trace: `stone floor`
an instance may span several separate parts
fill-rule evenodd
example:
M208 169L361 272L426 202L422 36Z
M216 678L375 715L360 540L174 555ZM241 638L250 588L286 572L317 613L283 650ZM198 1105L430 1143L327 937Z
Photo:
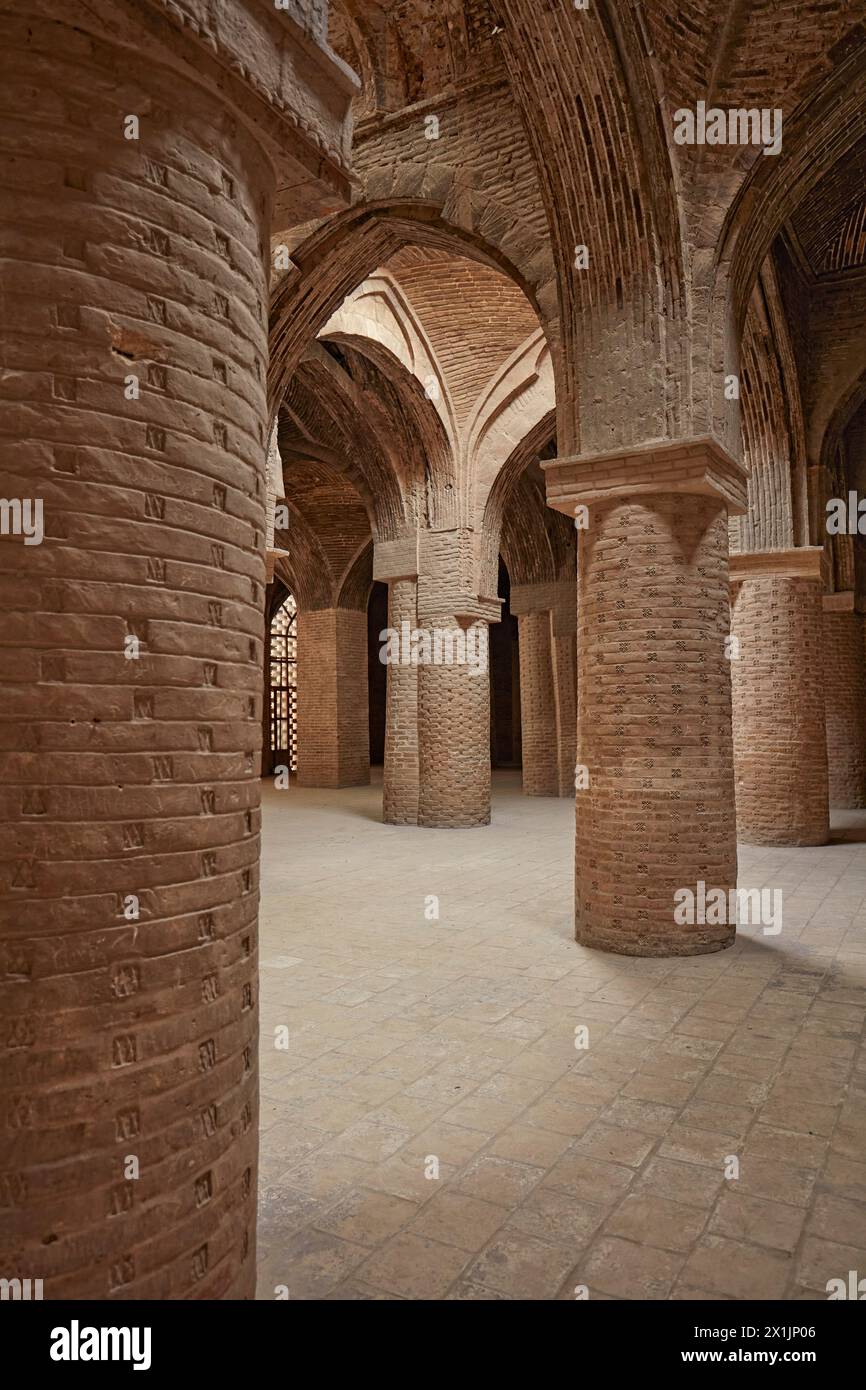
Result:
M496 776L492 827L447 832L383 826L380 786L336 792L265 787L261 957L261 1129L259 1297L304 1299L575 1299L728 1299L825 1298L829 1278L866 1277L866 1063L862 1040L866 1005L866 813L834 813L834 844L811 850L740 849L740 884L783 889L783 930L774 937L746 927L728 952L689 959L637 960L580 949L571 938L572 808L568 801L522 798L516 775ZM588 1027L589 1048L577 1051L575 1029Z

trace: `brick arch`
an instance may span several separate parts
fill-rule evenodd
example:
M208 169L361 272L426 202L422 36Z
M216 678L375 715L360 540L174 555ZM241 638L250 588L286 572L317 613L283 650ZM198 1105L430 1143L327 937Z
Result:
M820 444L820 463L826 470L833 467L845 430L866 399L866 366L855 379L848 382L838 396L832 409L827 413Z
M476 403L465 430L463 447L465 476L468 493L467 514L474 524L484 524L489 497L501 470L507 466L514 449L514 441L530 435L541 422L550 420L555 410L554 372L551 355L540 329L515 350L488 384Z
M858 371L853 371L840 390L838 386L832 396L828 390L812 408L810 425L810 448L814 448L814 456L825 468L832 464L846 428L866 398L866 366L861 365Z
M312 524L291 500L287 499L290 518L289 531L275 530L275 543L279 551L275 564L275 574L287 583L299 607L306 610L328 608L333 602L334 577L326 554Z
M457 501L457 457L453 435L418 379L386 345L370 338L342 333L335 338L345 348L363 394L363 406L370 425L392 460L392 469L401 492L404 530L422 522L441 526L454 524ZM396 533L392 526L387 532L379 525L373 528L379 540Z
M831 168L866 134L866 67L863 45L851 50L785 123L783 146L778 156L757 158L729 209L716 246L705 289L710 301L705 340L699 349L708 413L703 427L714 432L735 455L740 449L739 420L724 398L724 374L737 371L742 334L752 289L776 237L786 222Z
M529 476L525 468L512 487L502 521L499 549L512 585L552 583L556 577L554 558L545 521L546 504L543 485Z
M374 357L374 343L383 351L379 359L387 368L397 365L426 384L431 377L438 389L430 399L443 424L453 451L457 449L458 424L446 374L421 320L406 296L400 284L384 269L380 269L364 281L338 308L321 330L319 340L353 345Z
M289 385L283 404L282 418L290 417L294 427L294 442L281 442L281 449L305 453L332 465L345 475L362 502L372 531L384 535L401 533L406 517L402 486L394 453L363 409L350 379L343 374L321 346L314 344L312 353L305 358Z
M505 207L501 218L496 215L495 199L473 193L468 228L445 214L456 172L446 170L438 201L393 198L358 205L320 224L292 253L293 267L272 288L269 338L268 401L272 419L305 350L345 298L405 244L426 244L480 261L504 272L524 291L551 338L557 337L553 260L528 239L516 240L511 233L515 218ZM485 237L475 230L481 223L491 229ZM396 170L392 181L399 183L400 173ZM496 235L497 226L509 229Z
M518 487L521 478L529 464L548 446L554 437L556 425L555 411L551 409L542 419L538 420L514 448L497 475L488 495L481 525L481 566L480 593L496 593L498 559L500 552L505 512L510 499Z
M803 541L806 531L805 503L806 487L805 437L796 368L771 263L767 261L753 289L744 323L739 380L743 460L748 469L748 513L729 519L729 533L732 552L787 549Z
M558 441L563 455L676 434L682 422L686 392L686 302L679 221L672 171L644 38L632 7L596 0L587 10L537 4L537 0L500 0L505 29L502 40L510 77L534 151L558 273L561 321L561 361L557 376ZM612 381L629 381L628 409L612 411L607 407ZM575 246L590 249L588 268L575 268Z
M336 607L366 611L373 583L373 542L371 538L363 544L342 578L337 596Z

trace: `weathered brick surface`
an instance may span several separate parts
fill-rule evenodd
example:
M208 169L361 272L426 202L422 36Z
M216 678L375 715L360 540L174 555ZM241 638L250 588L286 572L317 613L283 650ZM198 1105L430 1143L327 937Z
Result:
M813 580L764 573L731 585L732 633L738 643L731 665L733 732L738 840L768 845L816 845L826 843L829 834L827 744L824 710L825 684L820 584Z
M518 615L522 754L522 782L524 794L532 796L555 796L559 794L559 778L556 713L551 635L551 615L549 610L541 610Z
M577 696L576 687L576 637L573 632L562 635L553 635L551 642L553 670L557 747L557 770L558 794L562 797L572 797L575 788Z
M823 674L829 772L829 797L831 807L854 808L866 806L866 670L863 645L864 640L862 616L854 611L830 611L824 610L823 617Z
M3 605L0 640L36 683L4 686L2 881L5 1054L2 1069L4 1208L0 1216L3 1273L44 1277L47 1297L216 1297L249 1295L255 1267L258 805L263 602L266 284L260 244L269 219L272 170L251 140L201 88L78 30L26 17L4 23L4 125L12 140L4 166L7 253L18 257L1 306L7 365L16 375L4 409L4 487L45 498L45 544L3 543L2 569L27 577L27 590ZM123 139L123 116L140 112L141 140ZM140 399L124 400L124 377L140 376ZM125 896L140 898L140 920L124 920ZM139 1180L124 1180L124 1157L139 1158ZM140 638L140 659L123 657L127 634Z
M391 664L387 669L385 752L383 775L383 819L389 824L417 824L419 803L418 700L418 666ZM399 632L404 621L415 627L417 620L417 584L414 578L392 579L389 584L388 626Z
M722 503L700 497L655 496L642 501L609 501L591 507L589 529L581 534L578 563L578 763L589 768L590 786L576 792L576 938L583 944L626 954L655 955L693 954L723 948L733 941L734 927L674 923L674 892L681 887L695 891L697 882L727 891L736 881L730 675L723 645L729 622L726 515Z
M266 476L267 239L276 198L284 213L310 217L346 188L342 118L351 81L304 39L310 82L305 119L291 109L303 85L290 48L301 40L288 17L242 0L205 8L188 0L168 5L0 0L3 157L0 172L4 255L2 493L44 499L46 539L36 547L9 536L0 548L0 645L6 654L0 698L0 884L3 1057L0 1069L0 1246L3 1277L42 1278L47 1298L247 1298L254 1290L257 1141L257 912ZM297 5L296 18L321 38L323 8Z
M418 666L419 796L418 824L422 826L460 828L488 824L490 820L489 676L487 672L476 673L467 665L430 664ZM441 629L460 628L453 615L437 616L431 625Z
M334 787L363 785L369 782L369 731L367 674L367 613L343 608L298 613L298 784L313 787Z

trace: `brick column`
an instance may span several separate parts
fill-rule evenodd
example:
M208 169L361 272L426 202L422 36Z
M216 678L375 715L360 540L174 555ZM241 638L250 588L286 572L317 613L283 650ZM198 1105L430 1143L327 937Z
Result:
M413 825L418 823L419 771L418 728L418 667L405 664L388 664L387 669L385 741L383 775L383 820L388 824ZM374 580L387 583L389 588L388 628L401 634L406 624L411 632L417 625L418 542L416 533L408 537L374 544Z
M522 754L522 785L524 794L532 796L559 796L558 746L551 629L552 585L514 585L511 590L510 607L518 622Z
M386 716L383 779L383 819L387 824L418 824L419 772L418 728L418 666L392 664L387 667ZM388 626L395 631L402 631L404 622L413 630L417 624L417 580L413 577L392 579L389 583Z
M437 828L460 828L490 823L490 707L489 670L473 664L421 659L416 665L389 664L383 804L385 821ZM417 532L405 538L377 542L374 548L374 579L389 582L389 625L401 638L417 633L416 649L423 653L424 640L442 653L457 651L470 625L487 622L499 616L500 600L479 598L467 590L472 558L468 532L448 530L439 532Z
M557 742L557 794L561 797L573 797L575 788L577 707L576 674L576 632L556 635L554 614L552 650Z
M822 623L822 548L804 548L778 552L746 553L730 557L733 649L731 655L733 737L738 840L765 845L818 845L826 843L829 831L827 751L824 706L824 673Z
M864 669L864 640L862 616L854 609L854 595L851 590L823 596L823 624L824 646L823 672L826 721L830 805L839 808L863 808L866 804L866 673Z
M194 35L178 7L71 1L56 7L2 1L0 80L8 154L3 167L6 271L0 313L5 373L3 495L43 499L45 539L35 546L7 537L0 547L0 644L3 648L0 862L2 1008L0 1238L3 1277L43 1278L45 1299L243 1298L254 1291L257 1139L257 919L264 559L264 487L269 238L276 166L301 199L294 221L326 209L319 172L336 168L289 120L298 91L278 95L279 74L316 70L315 44L275 11L226 0L216 19L201 5ZM257 54L256 87L242 76L251 50ZM334 80L328 141L341 103Z
M576 939L586 945L633 955L689 955L722 949L734 940L734 925L675 921L676 890L728 890L737 883L729 664L723 646L729 627L727 511L745 509L745 472L716 442L707 438L584 458L545 462L548 503L572 517L578 504L588 507L589 528L579 532L578 587L578 762L589 769L589 786L576 792Z
M311 787L334 788L369 784L370 777L369 738L367 613L343 608L298 612L297 687L298 785Z
M551 615L552 651L555 706L557 733L558 794L562 797L572 797L575 791L577 711L576 664L576 580L572 578L554 583L554 604Z
M489 670L475 670L470 665L425 663L418 666L419 825L440 828L463 828L490 823L490 711ZM452 634L455 647L466 625L455 615L432 615L424 625L430 633Z

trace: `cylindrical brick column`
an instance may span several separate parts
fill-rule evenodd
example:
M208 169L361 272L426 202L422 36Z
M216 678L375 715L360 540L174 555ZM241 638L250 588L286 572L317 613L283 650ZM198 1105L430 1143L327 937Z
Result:
M576 937L582 944L629 954L656 955L695 954L728 946L734 938L734 924L677 923L674 916L677 890L728 890L736 884L736 860L729 663L723 646L729 625L726 510L721 501L706 496L655 496L635 501L614 500L592 506L588 531L580 538L578 576L578 762L589 770L589 785L576 793Z
M490 717L489 672L485 661L483 669L472 665L429 661L418 665L419 825L440 828L463 828L490 823ZM452 646L458 648L462 625L450 614L425 624L429 632L453 633Z
M562 797L572 797L575 791L576 740L576 637L574 631L560 635L554 633L552 639L553 676L557 733L557 753L558 795Z
M866 671L864 667L864 646L863 619L853 608L854 594L849 592L824 597L823 629L824 645L823 675L826 722L830 806L840 808L863 808L866 804Z
M547 610L528 612L518 615L522 756L522 785L524 794L532 796L558 796L559 780L556 714L551 643L551 613Z
M343 609L298 611L297 696L298 785L311 787L334 788L368 784L370 779L368 685L367 612Z
M819 548L766 554L745 554L731 558L731 638L732 715L738 840L764 845L817 845L826 843L829 831L827 753L825 723L820 559L823 552Z
M419 778L418 724L418 666L410 664L392 663L387 668L386 716L383 779L383 818L386 823L400 825L418 824ZM413 578L398 578L389 580L388 627L396 633L401 633L405 622L413 631L417 623L417 581Z
M227 56L237 32L222 9L212 48L135 6L43 6L3 2L0 83L7 154L3 164L4 292L0 299L5 375L2 416L4 496L43 501L43 544L7 537L0 546L1 723L0 883L3 1053L0 1071L0 1245L3 1277L42 1278L46 1300L251 1297L255 1283L257 1112L257 921L263 610L268 241L275 169L250 132L263 98L259 83L243 119L227 104L244 81ZM280 72L275 27L259 15L250 16L271 71ZM156 32L173 47L173 66L161 66Z

